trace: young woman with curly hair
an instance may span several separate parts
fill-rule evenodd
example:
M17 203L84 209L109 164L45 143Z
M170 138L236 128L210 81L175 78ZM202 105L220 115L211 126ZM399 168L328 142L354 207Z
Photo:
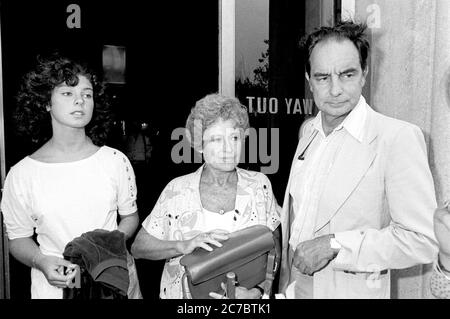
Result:
M135 178L133 170L126 156L119 151L102 144L106 137L110 118L103 94L102 86L95 75L82 65L66 58L55 55L47 59L39 59L37 67L26 75L18 96L17 120L20 124L19 131L33 139L34 143L44 143L39 149L24 158L10 169L5 182L1 206L7 230L11 255L31 268L31 298L63 298L63 288L67 287L74 274L64 274L64 266L73 269L74 265L63 259L62 254L67 243L86 232L98 229L122 231L125 239L132 236L138 225ZM133 292L132 298L140 296L134 264L129 255L130 283L129 293ZM38 246L33 239L35 231Z

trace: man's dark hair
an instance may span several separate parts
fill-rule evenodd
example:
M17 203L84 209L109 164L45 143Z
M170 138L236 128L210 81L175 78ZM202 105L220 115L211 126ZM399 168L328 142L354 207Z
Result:
M315 46L320 42L332 38L339 40L349 39L354 44L359 53L361 67L363 71L366 69L368 56L370 49L370 44L366 36L367 25L363 23L357 23L350 21L342 21L331 27L322 27L317 29L313 32L303 38L300 42L300 48L302 51L303 55L306 59L306 71L309 76L311 67L310 64L310 56Z

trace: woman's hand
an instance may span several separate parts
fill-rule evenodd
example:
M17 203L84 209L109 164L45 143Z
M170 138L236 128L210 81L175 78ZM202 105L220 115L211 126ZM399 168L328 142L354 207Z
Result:
M258 299L262 298L261 293L258 289L254 288L248 289L244 287L240 286L236 286L235 289L235 295L236 299ZM209 293L210 297L214 298L215 299L230 299L225 296L226 288L226 287L225 283L221 283L221 286L225 293L221 294L213 292Z
M435 235L439 244L439 258L441 263L446 269L450 269L450 201L447 201L443 207L439 208L435 211L434 218L434 229Z
M180 248L180 252L185 255L191 253L195 248L200 247L208 251L212 251L214 249L209 245L213 245L217 247L222 247L222 244L220 242L228 239L228 232L221 230L214 230L209 232L201 233L189 240L183 241L180 243L181 247Z
M42 271L50 285L60 288L64 288L68 286L76 275L76 271L73 271L75 268L77 266L62 258L54 256L48 256L41 253L35 259L35 264L38 269ZM67 275L63 273L66 266L67 268Z

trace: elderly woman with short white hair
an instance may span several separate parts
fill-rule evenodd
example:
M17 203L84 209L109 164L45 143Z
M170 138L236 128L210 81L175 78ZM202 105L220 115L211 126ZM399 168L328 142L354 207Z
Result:
M153 260L166 260L160 284L160 298L183 299L182 280L184 269L179 262L183 255L188 254L198 247L209 251L222 246L221 241L228 239L227 234L253 225L264 225L274 231L275 239L279 237L277 229L280 217L269 179L261 173L238 168L245 133L249 126L247 110L237 99L216 94L211 94L198 101L188 117L186 125L187 133L192 147L203 155L204 164L194 172L174 179L165 187L150 215L145 219L132 247L132 253L135 257ZM236 287L236 298L256 299L261 297L261 289L257 287L249 289L242 287Z

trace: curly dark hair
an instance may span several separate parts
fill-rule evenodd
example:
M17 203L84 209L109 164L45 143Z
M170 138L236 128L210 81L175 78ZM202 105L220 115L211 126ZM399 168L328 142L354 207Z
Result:
M361 69L366 70L368 56L370 51L370 44L366 36L367 25L364 23L356 23L352 21L340 21L335 26L329 27L322 27L307 35L301 39L299 45L306 62L306 71L310 76L310 57L314 47L320 42L332 38L339 40L348 39L354 44L359 53Z
M105 143L113 123L113 117L110 111L110 106L109 99L105 93L105 89L104 85L93 72L84 65L68 58L61 56L56 52L48 57L37 57L38 63L34 70L31 71L24 76L22 84L16 97L17 105L13 115L17 130L18 135L29 138L33 144L42 144L52 136L51 118L47 108L50 105L52 92L56 86L65 83L70 86L76 86L79 80L78 75L85 76L91 83L93 87L95 105L92 118L90 122L86 127L86 133L91 139L94 144L101 146Z

